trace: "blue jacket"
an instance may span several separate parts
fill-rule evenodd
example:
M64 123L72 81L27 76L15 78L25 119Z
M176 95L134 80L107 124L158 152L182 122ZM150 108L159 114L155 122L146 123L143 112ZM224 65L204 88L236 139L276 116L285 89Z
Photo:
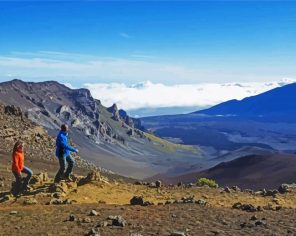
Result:
M68 144L68 134L66 132L62 131L60 131L56 139L56 155L57 157L62 156L66 156L70 155L70 152L78 152L75 148L69 145Z

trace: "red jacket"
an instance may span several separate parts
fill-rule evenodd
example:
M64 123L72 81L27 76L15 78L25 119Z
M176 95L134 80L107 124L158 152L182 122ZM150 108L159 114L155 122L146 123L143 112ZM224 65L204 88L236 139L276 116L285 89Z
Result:
M24 167L24 152L22 151L16 151L12 156L12 171L20 174Z

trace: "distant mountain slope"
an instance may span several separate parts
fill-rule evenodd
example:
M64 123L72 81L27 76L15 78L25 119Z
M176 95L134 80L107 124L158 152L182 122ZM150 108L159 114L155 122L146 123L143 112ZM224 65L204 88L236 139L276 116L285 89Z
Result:
M159 139L151 140L147 134L135 128L140 126L139 120L131 118L123 111L118 109L116 104L108 108L104 107L99 100L94 99L88 89L71 89L55 81L39 82L41 83L24 82L20 80L13 80L4 83L0 83L0 102L10 105L21 107L26 117L38 124L46 128L51 135L55 136L58 131L61 124L66 123L71 127L71 131L70 135L72 139L78 146L82 152L83 156L96 164L124 175L132 175L136 177L141 177L156 173L158 169L162 170L166 169L168 165L174 165L178 163L168 161L165 157L169 154L171 159L175 158L182 161L186 161L186 159L176 158L182 156L192 158L197 157L196 153L186 147L167 142L165 147ZM176 153L169 151L177 149Z
M208 150L214 148L214 155L218 156L226 152L235 150L245 146L255 146L265 148L270 148L283 151L291 151L295 150L296 144L296 83L292 83L266 92L258 95L246 98L240 101L236 100L232 100L215 106L211 108L188 114L180 115L161 116L140 118L141 124L148 130L155 132L159 136L171 140L176 140L181 143L201 146L205 146Z
M264 93L254 96L246 98L240 101L236 100L231 100L212 107L208 109L200 111L195 112L196 114L219 115L226 115L249 116L273 116L277 117L286 116L296 116L296 102L295 104L296 96L296 82L282 87L273 89Z
M228 162L223 162L210 169L204 171L192 173L181 176L166 179L169 182L176 182L180 181L187 182L195 182L198 178L203 177L214 179L222 186L228 185L229 186L237 185L244 188L275 188L282 183L291 183L296 181L296 154L272 154L268 155L250 155L238 158Z

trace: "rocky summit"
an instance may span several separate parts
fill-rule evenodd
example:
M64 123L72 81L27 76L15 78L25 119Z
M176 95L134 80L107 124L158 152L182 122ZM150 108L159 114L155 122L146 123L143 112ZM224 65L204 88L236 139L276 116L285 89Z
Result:
M177 166L181 163L192 162L196 162L201 155L197 148L190 146L178 145L159 138L151 134L146 133L140 130L141 124L140 120L129 117L124 110L119 110L116 104L108 108L103 106L99 100L93 98L89 90L85 89L71 89L60 83L53 81L42 82L38 83L26 82L16 79L11 81L0 83L0 101L7 106L5 113L19 116L23 119L25 118L37 124L45 129L51 136L55 136L60 128L61 124L67 124L70 128L70 137L80 150L80 154L84 159L104 168L123 175L142 178L151 176L159 171L163 172L170 168Z

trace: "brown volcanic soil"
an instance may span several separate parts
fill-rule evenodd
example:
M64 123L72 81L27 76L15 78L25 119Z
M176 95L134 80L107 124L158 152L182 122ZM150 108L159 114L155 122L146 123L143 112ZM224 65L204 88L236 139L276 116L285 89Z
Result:
M295 209L291 210L286 209L279 212L270 211L257 213L256 215L259 219L266 218L267 223L267 227L261 226L250 228L241 228L240 224L246 222L250 222L250 217L255 214L228 209L221 208L203 207L196 205L173 205L142 207L138 206L120 206L91 204L83 205L57 206L17 207L12 206L1 208L0 223L0 235L84 235L99 222L104 220L110 215L121 215L127 220L128 224L126 227L104 227L100 229L100 234L104 236L113 236L120 235L127 236L131 233L139 233L142 235L152 235L157 236L168 235L175 231L187 232L187 234L192 236L203 235L276 235L296 235L296 230L295 226L296 220L296 213ZM91 223L83 223L67 221L71 213L80 218L90 217ZM86 216L93 208L100 214L97 216ZM18 215L10 215L11 210L18 210Z
M14 201L0 204L0 235L84 235L99 223L105 220L111 215L120 215L128 222L125 227L108 226L99 229L101 235L106 236L119 235L128 236L132 233L139 233L143 235L169 235L175 231L185 232L189 235L282 235L296 235L296 208L295 190L287 194L279 194L276 199L283 208L279 211L265 210L261 212L250 213L231 208L232 204L236 202L251 203L256 206L275 205L274 198L257 196L242 192L222 193L222 189L212 189L204 187L194 187L190 188L176 187L172 188L164 187L157 189L142 186L112 182L108 183L100 182L84 185L67 196L78 201L72 205L45 205L46 195L34 195L39 204L32 206L23 206L24 196ZM134 206L128 205L128 200L135 194L142 194L144 198L155 203L162 202L169 199L178 199L182 196L189 196L194 195L197 199L201 198L208 200L209 206L201 206L197 204L175 204L147 206ZM265 218L266 226L241 227L242 223L254 223L250 218L255 215L260 220ZM92 208L98 212L98 216L88 216ZM73 221L68 221L71 213L79 220ZM91 222L81 223L84 218L89 218ZM103 199L109 204L97 203ZM13 216L10 211L18 211Z

